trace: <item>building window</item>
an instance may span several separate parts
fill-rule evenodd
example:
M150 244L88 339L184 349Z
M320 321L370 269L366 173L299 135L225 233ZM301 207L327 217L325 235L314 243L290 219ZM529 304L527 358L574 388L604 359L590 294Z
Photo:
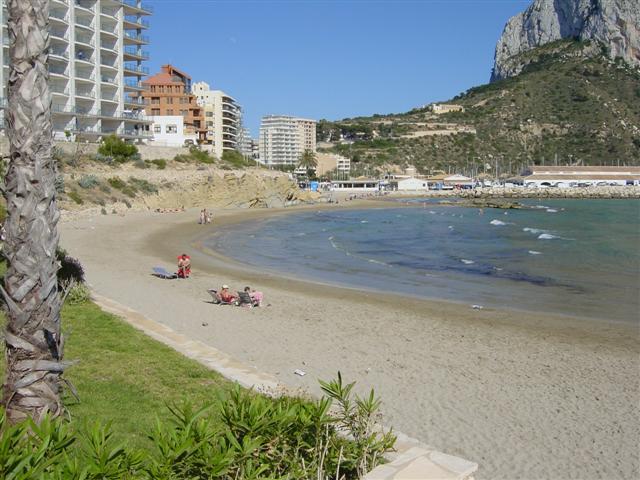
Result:
M174 110L172 109L167 109L167 115L174 115Z
M161 125L154 125L154 133L161 133Z
M160 114L160 109L158 109L154 108L153 110L152 108L152 116L159 116Z
M184 97L180 97L180 104L183 104L188 103L188 99Z
M173 104L173 97L167 97L166 99L166 103L169 104Z
M151 104L156 105L160 104L160 98L158 97L154 97L152 98L151 99Z
M150 91L152 92L156 92L156 87L157 86L153 85L150 87Z
M211 111L205 113L206 117L213 117L213 112L209 112Z
M177 132L177 125L167 125L166 128L166 133L169 134L176 134Z
M189 115L188 114L188 110L180 110L180 115L185 116Z
M210 121L207 121L206 123L207 127L213 127L214 122Z
M159 91L160 93L164 93L165 91L165 86L161 85L159 87Z

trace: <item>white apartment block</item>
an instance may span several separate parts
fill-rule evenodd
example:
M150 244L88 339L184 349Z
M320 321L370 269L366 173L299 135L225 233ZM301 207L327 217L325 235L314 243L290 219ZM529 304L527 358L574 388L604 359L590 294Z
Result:
M149 141L149 145L176 147L182 147L188 144L193 145L197 145L197 133L185 133L184 117L180 115L176 116L152 116L148 118L152 121L151 133L153 134L153 139Z
M149 127L151 122L144 114L144 106L137 93L142 91L141 79L149 70L141 64L150 57L142 47L150 42L144 31L150 26L145 17L151 14L152 8L139 0L50 0L49 7L50 35L49 66L49 84L52 96L52 121L55 139L64 139L68 136L94 142L105 136L115 134L122 138L134 141L147 140L152 136ZM2 108L6 106L10 40L7 27L8 12L4 0L0 20L3 30L3 37L1 53L3 67L0 73L2 92L0 104Z
M197 103L204 109L204 124L207 129L207 143L211 145L216 157L221 158L225 150L235 150L239 147L238 143L240 134L241 114L241 109L234 98L219 90L211 90L209 85L205 82L197 82L192 84L191 93L195 95Z
M289 116L269 115L262 118L259 139L259 161L267 166L294 165L299 163L301 155L307 150L316 152L316 121Z

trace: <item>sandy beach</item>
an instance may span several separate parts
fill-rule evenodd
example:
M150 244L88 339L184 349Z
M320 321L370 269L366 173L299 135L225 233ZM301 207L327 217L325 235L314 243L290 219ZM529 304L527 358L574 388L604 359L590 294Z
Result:
M386 423L443 451L481 464L476 478L568 479L637 478L640 474L640 344L637 326L507 310L472 310L469 305L388 296L291 279L256 271L202 248L202 240L221 226L304 209L344 208L343 204L285 209L216 211L213 225L197 225L198 209L177 213L133 212L125 216L99 215L66 220L60 224L62 246L84 263L88 282L95 291L183 334L216 347L243 362L275 376L285 384L319 393L317 379L331 379L339 370L347 380L357 380L360 393L373 387L382 399ZM219 287L224 282L239 290L247 284L264 292L268 307L249 309L211 305L206 289ZM194 272L189 280L161 280L150 275L152 266L161 265L173 272L177 254L190 253ZM349 208L382 206L378 201L349 202ZM303 378L293 373L297 368L308 373Z

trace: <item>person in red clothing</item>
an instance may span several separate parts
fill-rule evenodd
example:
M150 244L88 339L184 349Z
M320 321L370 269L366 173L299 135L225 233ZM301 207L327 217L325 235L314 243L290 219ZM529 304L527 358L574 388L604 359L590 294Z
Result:
M229 289L228 285L222 285L221 291L218 294L221 301L227 303L231 303L235 301L236 297L236 295L235 295L229 291Z
M177 274L179 278L189 278L191 271L191 264L190 257L184 253L178 257L178 270Z

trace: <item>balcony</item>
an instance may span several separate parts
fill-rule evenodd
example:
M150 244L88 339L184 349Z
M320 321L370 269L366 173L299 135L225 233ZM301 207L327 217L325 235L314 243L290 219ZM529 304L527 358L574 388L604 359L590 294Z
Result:
M144 90L144 86L143 86L142 82L130 79L131 80L125 80L125 87L128 88L140 90Z
M53 60L60 60L67 59L69 58L69 54L66 50L59 48L50 48L49 53L50 58Z
M51 76L63 77L68 78L68 70L64 67L59 66L55 65L51 65L49 68L49 72Z
M101 36L102 35L106 35L117 38L118 35L117 30L102 23L100 29Z
M118 68L116 64L116 62L109 63L105 63L108 61L103 59L101 61L101 68L109 69L114 70L118 70Z
M68 41L69 37L69 33L65 31L52 29L50 32L50 38L54 40L64 41Z
M147 51L139 50L137 47L133 46L126 46L124 49L124 54L125 56L134 57L137 59L144 60L148 60L149 58L149 52Z
M116 8L111 8L111 9L102 7L100 11L100 14L113 20L117 18L118 9Z
M82 51L77 51L76 53L75 60L78 62L85 62L89 64L93 64L94 62L94 58L93 56Z
M88 46L93 47L95 46L95 42L93 38L93 36L87 35L76 35L76 43L80 43Z
M86 90L76 90L76 97L82 97L88 99L95 99L96 96L94 91Z
M88 11L93 12L95 3L93 3L87 0L75 0L75 6Z
M145 35L134 33L136 32L125 32L125 41L131 41L146 44L148 44L150 41L149 37Z
M124 99L124 103L129 104L141 106L145 105L144 99L141 97L137 96L125 95Z
M145 3L140 2L136 0L121 0L120 3L128 9L134 9L149 14L153 13L153 8L149 5Z
M108 52L108 53L112 53L117 54L117 45L115 44L105 44L103 41L100 46L101 50L104 50Z
M112 77L105 75L101 75L101 82L106 84L110 84L116 86L117 86L117 79L116 77Z
M69 94L69 89L68 87L64 87L56 84L51 84L50 86L50 90L53 95L68 96Z
M149 73L149 69L150 68L141 66L134 63L124 63L123 67L125 72L125 74L129 72L134 72L135 75L148 75Z
M143 19L135 15L125 15L124 17L125 29L145 28L145 29L150 27L149 21Z
M90 30L94 30L94 22L90 19L84 19L83 17L79 17L77 16L75 21L76 23L76 27L79 27Z
M72 106L63 105L59 104L52 104L51 109L51 113L73 115L75 112L75 108Z
M68 24L69 20L69 19L68 15L64 12L59 11L55 10L51 10L49 14L49 17L53 24L54 23L59 23Z
M83 71L76 71L76 81L80 81L89 82L93 83L95 80L95 75L94 73L90 73Z

